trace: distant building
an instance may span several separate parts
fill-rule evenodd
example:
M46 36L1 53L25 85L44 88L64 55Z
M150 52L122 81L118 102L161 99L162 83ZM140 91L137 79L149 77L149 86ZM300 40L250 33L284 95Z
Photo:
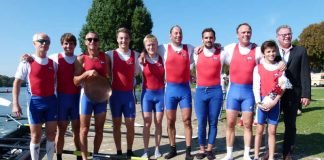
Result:
M324 86L324 72L320 72L322 73L311 73L311 85L314 86Z

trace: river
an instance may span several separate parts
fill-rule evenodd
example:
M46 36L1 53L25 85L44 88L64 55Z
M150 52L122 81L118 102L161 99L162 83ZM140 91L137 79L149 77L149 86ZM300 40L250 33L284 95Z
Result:
M11 121L7 118L6 114L11 114L12 104L9 107L3 106L0 105L0 137L2 137L7 134L13 131L17 128L18 124L17 122ZM20 122L23 124L29 123L28 122L26 118L27 115L26 110L27 92L26 87L22 87L20 92L19 101L23 111L23 119L18 121ZM0 97L4 98L11 101L12 103L12 92L11 94L12 88L10 87L0 87L0 91L5 91L8 89L9 92L10 90L10 93L0 93Z

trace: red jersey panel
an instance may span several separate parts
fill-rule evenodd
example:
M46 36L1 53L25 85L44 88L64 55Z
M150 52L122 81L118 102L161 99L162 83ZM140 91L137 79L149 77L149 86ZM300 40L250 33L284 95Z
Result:
M29 81L31 90L31 94L34 96L50 96L54 95L55 91L55 71L53 66L53 62L52 60L48 58L48 62L46 65L42 65L34 61L28 62L30 63L30 67L31 69L29 75Z
M173 50L172 46L170 44L168 45L167 58L165 63L166 71L166 80L167 82L180 83L185 83L189 82L190 78L190 59L188 51L187 45L183 45L183 49L178 54L177 52Z
M256 45L252 45L252 47L250 51L247 55L242 55L239 50L238 45L237 43L236 45L233 52L232 59L231 58L229 73L230 77L230 81L239 84L252 84L253 82L253 70L256 65L255 54Z
M265 96L269 95L269 94L275 87L278 83L278 78L282 75L283 71L282 73L279 69L272 71L266 70L264 66L261 64L259 64L258 67L258 72L260 76L260 90L261 96Z
M106 56L104 52L99 52L98 58L90 58L89 55L85 54L83 54L84 60L84 69L85 71L94 69L95 70L102 76L105 77L108 72L108 66L105 55Z
M165 72L162 59L159 55L159 59L157 63L153 64L147 62L143 64L143 88L146 89L156 90L164 88L164 72Z
M121 60L116 50L114 50L113 53L113 75L112 88L113 90L124 91L132 91L133 89L133 84L135 73L135 54L132 50L131 52L131 55L129 59L125 61Z
M74 64L68 64L62 55L63 54L58 54L58 62L57 81L57 91L58 93L71 94L76 94L80 93L80 87L75 86L73 82L74 72Z
M196 66L197 85L200 86L212 86L219 85L220 83L221 64L220 57L220 51L218 48L211 57L207 57L202 53L198 55L198 58Z

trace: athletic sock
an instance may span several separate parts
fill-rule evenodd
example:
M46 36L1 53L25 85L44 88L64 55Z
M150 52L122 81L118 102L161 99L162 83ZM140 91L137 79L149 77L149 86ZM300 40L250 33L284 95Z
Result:
M83 160L82 156L77 156L77 158L75 159L79 160Z
M161 155L160 151L158 147L156 147L155 150L154 154L155 158L157 158L161 157Z
M122 155L122 150L117 150L117 155Z
M233 147L227 147L226 150L227 150L227 154L226 155L222 160L228 160L232 159L233 153Z
M176 156L177 154L176 146L170 146L170 151L164 158L166 159L170 159Z
M186 155L191 155L191 146L187 146L186 149Z
M244 149L244 155L243 159L246 160L251 160L249 152L250 152L250 147L245 146Z
M53 160L53 158L55 150L55 142L53 141L47 141L46 144L46 149L47 159L49 160Z
M191 146L187 146L186 149L186 154L185 159L188 160L192 160L194 158L191 154Z
M62 160L62 154L56 154L57 160Z
M30 149L31 159L36 160L40 159L39 158L40 148L40 143L36 144L30 143Z
M128 149L126 154L128 158L129 157L135 156L135 155L132 150Z

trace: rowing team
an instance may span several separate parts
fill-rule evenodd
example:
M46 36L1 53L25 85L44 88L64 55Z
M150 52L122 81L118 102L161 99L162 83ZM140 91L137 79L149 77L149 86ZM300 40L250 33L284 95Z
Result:
M148 148L150 133L150 127L154 117L155 127L155 158L161 157L160 147L163 114L166 113L170 150L163 158L170 159L177 155L176 142L176 130L175 126L177 106L180 106L182 119L184 125L186 150L184 159L194 159L191 154L192 138L192 127L191 123L192 107L192 98L190 86L190 69L195 65L197 81L195 100L195 109L198 122L198 141L200 148L196 158L201 159L206 158L214 160L215 156L212 150L215 143L217 131L217 122L223 100L221 73L223 64L229 65L230 83L226 112L228 127L226 132L227 136L227 155L224 160L232 159L235 125L238 112L242 110L243 120L245 124L245 138L244 159L251 159L249 153L252 134L251 128L255 102L257 102L257 118L259 130L263 130L265 118L271 115L271 129L275 131L278 121L279 111L278 102L285 89L289 87L289 83L282 70L286 65L275 62L276 52L276 43L272 41L267 41L262 44L261 48L250 42L252 30L250 24L242 23L236 28L239 42L228 45L223 49L219 44L215 43L215 31L211 28L207 28L202 31L202 38L203 46L195 48L188 44L182 44L182 28L177 25L170 29L170 43L159 45L156 37L150 34L144 37L144 51L140 54L130 48L131 32L125 28L119 28L116 32L117 49L105 52L99 51L100 39L96 32L88 32L83 41L86 47L86 51L78 56L73 55L77 43L75 36L69 33L64 34L61 38L61 44L64 52L46 57L51 42L49 36L44 33L36 33L33 37L33 42L35 49L35 54L25 57L18 67L15 77L13 92L13 112L18 118L22 114L18 99L21 82L26 79L31 97L28 103L28 116L32 137L30 145L32 159L38 159L39 145L42 132L41 127L42 123L46 123L46 135L47 139L46 150L48 159L52 159L55 151L58 159L62 159L64 136L69 120L72 121L76 149L82 152L78 159L88 159L88 137L91 115L94 114L95 124L95 134L93 150L94 155L98 153L103 139L103 130L106 117L106 107L109 102L113 124L113 135L118 157L122 155L121 134L122 115L124 116L127 132L127 150L126 154L128 158L135 156L132 150L134 138L135 115L134 82L135 76L141 72L143 83L141 101L142 114L144 121L143 135L144 149L143 158L149 158ZM271 144L275 143L275 132L271 136ZM269 155L273 158L274 144ZM209 131L206 132L207 121L209 125ZM259 143L261 139L255 139ZM262 101L261 97L267 100Z

